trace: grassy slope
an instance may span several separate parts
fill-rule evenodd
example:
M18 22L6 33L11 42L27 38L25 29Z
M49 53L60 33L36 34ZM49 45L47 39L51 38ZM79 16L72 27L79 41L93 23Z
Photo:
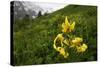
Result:
M33 20L31 19L29 20L25 19L21 20L17 20L15 24L14 25L14 34L13 32L14 38L14 65L18 65L35 64L46 64L53 63L70 62L86 61L90 61L98 59L96 57L97 54L96 51L97 44L96 46L97 26L96 28L97 17L96 13L97 11L97 7L93 6L82 6L74 5L70 5L66 7L65 7L62 9L55 12L54 13L39 17ZM76 53L75 51L70 50L70 55L68 59L64 59L63 56L59 55L59 53L54 50L53 47L53 41L57 34L60 33L61 33L61 25L64 21L66 15L67 17L68 15L69 21L74 21L76 22L75 31L77 32L72 32L77 36L79 36L84 38L84 42L87 43L88 47L88 49L85 53L81 54Z

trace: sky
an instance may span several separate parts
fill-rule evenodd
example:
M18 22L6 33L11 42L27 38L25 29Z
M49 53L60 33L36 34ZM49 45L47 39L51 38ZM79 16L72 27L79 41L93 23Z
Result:
M35 2L35 4L41 6L46 12L46 10L51 13L52 12L60 9L65 7L65 6L69 4L61 3L51 3L45 2L41 3L39 2Z
M28 7L30 9L31 9L36 7L37 5L37 7L41 7L43 9L42 13L49 12L47 13L51 13L62 8L63 8L69 4L63 3L54 3L42 2L29 2L28 1L24 2L24 3L27 8L26 7L26 11ZM40 11L38 9L35 10ZM36 5L36 6L35 6L35 5Z

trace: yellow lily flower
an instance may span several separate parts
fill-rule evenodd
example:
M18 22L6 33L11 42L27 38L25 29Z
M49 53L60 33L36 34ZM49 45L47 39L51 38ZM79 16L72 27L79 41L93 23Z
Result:
M58 34L54 41L53 47L57 50L56 43L58 41L60 41L61 46L63 46L62 40L63 42L64 38L62 35L63 34Z
M65 49L61 47L58 47L58 52L59 50L60 54L64 56L64 58L67 58L69 55L68 51L67 53L65 53Z
M88 48L86 44L82 44L82 46L78 47L77 45L77 52L85 52L87 48Z
M74 36L70 36L70 34L67 34L68 37L63 37L63 34L62 33L69 33L73 31L75 26L75 22L72 23L70 24L69 21L68 21L67 16L65 17L65 22L64 23L62 23L62 33L57 35L55 39L54 39L54 43L53 46L55 50L58 51L60 53L60 55L63 55L64 58L67 58L69 56L69 53L67 51L65 51L65 49L66 47L65 46L70 47L70 48L74 48L77 49L77 52L85 52L88 47L86 44L83 43L83 38L80 38L80 37L76 37L73 40L72 37L74 37ZM83 43L83 44L82 44Z
M67 32L68 33L74 30L75 24L75 23L74 21L71 25L68 21L67 17L66 15L65 21L66 22L62 23L62 32Z
M63 34L58 34L54 41L53 47L55 47L53 48L57 50L55 51L61 52L59 53L65 57L63 58L67 58L69 55L68 51L67 53L65 53L65 49L63 47L63 43L62 43L64 39L65 38L61 35ZM56 42L59 41L60 41L61 47L58 46L58 48Z
M84 40L82 38L78 37L76 37L73 41L72 39L72 43L76 45L78 45Z

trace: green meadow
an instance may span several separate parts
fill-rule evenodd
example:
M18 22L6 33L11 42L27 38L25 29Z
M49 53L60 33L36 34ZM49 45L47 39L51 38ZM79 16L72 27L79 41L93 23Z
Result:
M97 7L95 6L91 6L73 5L68 5L63 8L52 13L47 14L37 17L34 19L28 18L28 17L21 19L15 19L15 22L13 24L13 50L14 48L13 55L14 65L26 65L43 64L50 64L61 63L78 62L95 61L97 60ZM80 54L75 51L72 49L68 52L70 53L68 58L63 58L63 56L58 53L53 47L54 40L57 35L57 34L61 33L61 29L62 29L61 25L64 21L66 16L67 16L69 21L75 21L76 25L75 26L75 31L71 32L77 36L82 37L84 42L88 45L88 49L83 53Z

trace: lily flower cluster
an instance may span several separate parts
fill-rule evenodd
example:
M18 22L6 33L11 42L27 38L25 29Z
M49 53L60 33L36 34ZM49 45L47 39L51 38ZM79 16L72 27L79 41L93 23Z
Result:
M77 52L81 53L85 52L88 47L84 42L83 44L83 38L79 37L73 37L72 33L71 35L70 33L74 30L75 26L75 22L71 23L70 21L70 24L67 18L67 16L65 17L65 21L66 22L62 23L62 33L58 34L56 38L54 40L54 44L53 45L54 49L60 53L60 56L61 54L64 58L68 58L69 55L68 50L68 49L64 47L67 46L65 47L71 48L75 48ZM65 36L66 34L66 38Z

